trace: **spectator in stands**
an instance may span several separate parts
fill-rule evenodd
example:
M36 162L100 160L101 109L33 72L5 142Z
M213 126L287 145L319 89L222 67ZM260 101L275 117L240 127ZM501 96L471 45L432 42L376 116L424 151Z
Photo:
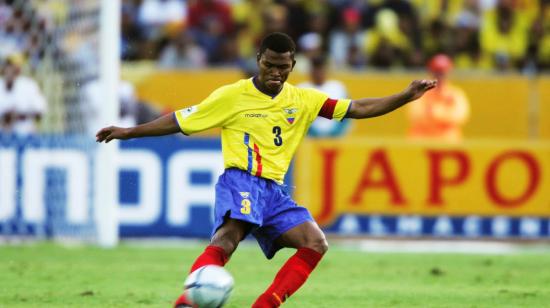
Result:
M48 10L51 1L36 1L32 2L24 1L0 1L0 58L3 59L14 53L19 53L23 55L26 60L26 67L33 73L38 69L47 49L52 47L51 43L52 39L51 27L54 23L53 18L53 13Z
M207 23L212 19L218 20L221 24L221 31L224 34L232 33L234 25L231 13L231 8L225 1L217 0L203 0L199 1L195 0L190 0L188 4L189 8L189 26L195 28L204 28L206 23Z
M482 63L481 51L479 41L479 31L481 20L481 8L479 2L476 0L468 0L465 1L461 11L457 13L453 24L454 28L452 33L454 64L457 69L478 69L489 66L486 64Z
M410 63L411 56L413 52L413 47L407 35L400 30L398 23L398 16L392 10L384 9L377 13L376 18L375 27L367 32L365 42L365 49L368 57L368 61L373 67L380 68L386 68L398 66L405 66Z
M338 25L340 13L336 5L337 2L333 4L334 1L324 0L313 1L309 0L304 2L304 10L306 14L302 20L306 20L304 31L300 35L307 33L314 32L319 34L323 37L323 41L328 42L328 39L331 29Z
M5 20L4 20L0 29L0 57L4 58L15 52L19 52L23 49L24 35L22 31L22 27L21 14L15 14L20 11L18 11L10 7L10 9L3 12Z
M448 74L451 72L453 64L451 59L446 55L440 54L432 58L428 63L427 68L430 72L438 81L437 86L435 89L420 99L409 104L410 128L408 134L411 139L416 140L429 140L451 142L458 142L462 140L462 128L468 119L469 115L469 103L465 93L459 88L451 84L448 80Z
M329 48L332 65L340 68L344 67L359 68L363 67L366 61L366 60L362 52L362 46L364 46L364 40L365 36L364 31L360 28L361 15L360 11L351 7L343 10L341 14L341 20L342 26L330 35L330 44Z
M262 11L264 35L268 33L277 32L286 32L288 27L288 10L286 6L279 4L271 4Z
M419 23L425 28L435 20L439 20L448 26L455 24L459 15L463 14L468 7L472 6L479 7L481 0L454 0L436 1L412 0L410 2L414 7L414 9L418 15ZM487 0L482 2L488 2Z
M309 67L312 58L325 54L328 46L329 27L331 22L330 17L335 12L332 6L324 3L326 1L320 1L310 9L311 11L307 17L307 27L303 34L296 40L298 44L300 54L306 57L303 62L298 59L297 60L298 71L302 71L300 67L306 68L305 72L309 72Z
M198 1L189 1L188 6L189 12L188 25L193 35L196 42L204 49L208 56L209 63L215 63L220 61L218 60L224 56L220 54L222 45L224 41L224 36L232 34L234 29L234 25L231 13L231 8L226 2L219 0L202 0Z
M204 68L207 64L207 56L203 49L199 47L193 39L192 35L187 31L183 31L171 38L170 42L162 49L159 60L159 66L166 69L187 68Z
M163 32L167 30L166 28L172 26L176 27L184 24L187 18L187 11L186 2L182 0L146 0L140 5L137 18L147 38L151 39L155 39L162 36Z
M308 16L308 26L306 30L296 41L298 44L300 52L313 52L317 55L324 53L326 45L326 40L328 36L328 20L326 15L321 13ZM319 44L313 44L306 42L312 40L312 37ZM314 48L306 48L307 50L302 49L306 46L312 47Z
M452 32L453 42L452 51L454 58L456 68L462 70L485 69L490 68L490 63L487 62L487 59L482 58L479 40L479 33L478 29L469 26L465 24L458 24Z
M300 0L287 0L284 5L286 6L288 12L287 21L288 19L288 24L293 26L287 28L286 34L289 34L294 41L297 41L300 36L307 31L307 24L303 21L307 20L308 14L306 7L306 1Z
M372 19L374 28L367 35L368 40L371 32L375 37L370 41L374 43L367 46L367 48L371 48L375 45L374 60L369 59L369 62L380 67L388 67L387 60L384 53L387 51L393 54L398 51L394 58L398 64L408 67L422 66L424 60L422 54L422 33L417 11L410 1L402 0L383 0L379 6L373 5L367 18ZM372 55L372 49L367 52ZM380 56L380 59L375 59Z
M28 62L29 67L33 70L37 69L40 65L41 62L44 57L46 50L47 42L49 38L45 34L44 24L41 21L39 24L40 26L36 29L34 29L29 32L25 42L24 49L23 49Z
M217 56L213 61L216 65L220 66L229 67L242 67L246 65L240 56L239 51L239 46L237 41L237 37L235 33L231 33L231 34L224 36L221 42Z
M297 43L299 47L300 52L295 56L296 64L293 70L302 73L306 73L311 71L311 64L313 59L323 55L323 40L322 36L318 33L313 32L309 32L301 36Z
M483 17L483 22L481 28L480 39L483 55L492 62L492 66L500 70L506 70L515 68L519 68L523 65L527 50L528 44L528 31L532 23L528 14L522 14L515 6L516 2L513 0L499 0L495 9L486 11Z
M252 24L245 26L248 28L242 28L238 30L243 32L238 33L239 41L240 39L238 48L240 52L239 64L245 75L246 76L253 76L257 74L257 62L256 55L259 39L272 32L287 32L289 23L288 19L289 17L288 5L279 4L269 0L264 0L264 6L258 7L258 11L254 12L254 14L258 14L261 18L261 26L258 28L262 29L262 33L257 36L249 31L248 27L252 26ZM253 52L253 57L247 57L241 52L246 50L249 52ZM252 50L247 48L253 46ZM248 36L243 39L243 35ZM250 44L254 40L254 45ZM263 0L257 0L253 2L261 1ZM254 35L253 40L251 35ZM247 49L243 49L245 46ZM243 45L244 43L248 45Z
M451 54L454 41L452 33L452 28L442 19L435 19L431 21L431 22L425 32L426 32L423 38L423 52L425 57L430 58L437 54L442 53Z
M309 81L298 84L297 87L308 88L313 88L325 93L331 98L338 99L348 97L348 94L345 85L339 81L327 78L327 68L325 56L320 55L311 59ZM333 121L318 116L309 128L308 135L314 137L334 137L344 135L348 130L350 125L350 121Z
M122 60L129 60L129 61L142 59L147 44L145 34L138 22L138 18L139 6L131 1L123 1L121 9L121 56Z
M144 0L141 4L137 13L137 17L141 32L145 39L145 43L140 50L144 58L156 59L159 55L160 49L160 44L172 34L174 34L182 28L186 21L187 15L187 11L186 2L182 0Z
M479 29L481 22L481 8L479 0L464 0L462 6L458 12L454 15L452 20L452 24L456 26L465 26L471 28Z
M244 59L249 59L251 67L256 67L256 46L261 37L264 32L264 24L263 17L261 13L265 8L270 6L273 0L246 0L233 3L232 10L232 16L235 23L238 48L240 57Z
M541 1L539 15L536 20L533 27L533 34L532 39L533 51L536 65L538 69L543 69L550 70L550 1L546 0Z
M12 12L12 8L11 5L8 4L6 0L0 0L0 27L5 27L5 25L11 16Z
M37 83L32 79L21 75L21 70L24 60L20 54L11 54L4 62L2 69L2 78L0 81L0 114L2 131L14 133L18 135L27 135L37 133L37 125L45 112L47 107L46 101Z

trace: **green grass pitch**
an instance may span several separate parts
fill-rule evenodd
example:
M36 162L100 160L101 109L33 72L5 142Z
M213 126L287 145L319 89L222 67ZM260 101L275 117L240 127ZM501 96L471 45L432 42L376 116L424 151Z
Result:
M550 307L550 254L532 253L504 255L426 254L387 253L367 253L355 251L334 245L303 288L288 300L284 307ZM202 250L203 244L168 247L148 247L126 244L111 250L89 247L67 247L51 244L36 244L19 246L0 246L0 307L169 307L180 292L185 274L192 261ZM245 244L237 250L228 266L236 281L235 288L227 307L249 307L256 297L268 286L278 269L291 254L291 250L283 250L272 261L267 261L255 245Z

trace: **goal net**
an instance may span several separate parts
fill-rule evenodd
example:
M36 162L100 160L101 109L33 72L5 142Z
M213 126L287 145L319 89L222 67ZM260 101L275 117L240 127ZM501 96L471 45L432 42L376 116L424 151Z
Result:
M0 130L0 235L6 242L23 238L42 239L67 239L97 243L106 246L115 245L118 239L115 208L117 180L115 167L117 143L99 146L95 142L94 131L103 125L116 122L118 115L118 100L116 94L119 75L118 66L119 14L120 4L119 0L57 0L41 1L16 0L7 2L0 10L3 36L0 51L3 63L15 55L25 60L19 63L23 76L29 77L38 84L46 105L40 112L39 121L34 122L35 129L28 133L21 133L16 130ZM14 121L30 115L15 112ZM102 97L101 106L94 104L98 95Z

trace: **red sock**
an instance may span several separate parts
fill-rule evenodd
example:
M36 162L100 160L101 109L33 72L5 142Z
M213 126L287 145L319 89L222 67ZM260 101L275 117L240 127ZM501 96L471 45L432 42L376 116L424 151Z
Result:
M226 253L223 248L216 246L210 245L205 248L203 253L197 258L191 268L190 273L203 266L208 265L215 265L224 266L228 261L228 257ZM190 302L187 299L184 292L176 301L174 307L185 304L190 306Z
M210 245L205 248L203 253L197 258L191 268L190 273L203 266L208 265L213 265L224 266L228 261L228 257L226 253L223 248L216 246Z
M279 271L270 287L260 296L252 306L254 308L264 308L279 307L284 301L301 287L307 279L309 275L314 269L322 257L322 255L314 250L307 248L300 248L283 266Z

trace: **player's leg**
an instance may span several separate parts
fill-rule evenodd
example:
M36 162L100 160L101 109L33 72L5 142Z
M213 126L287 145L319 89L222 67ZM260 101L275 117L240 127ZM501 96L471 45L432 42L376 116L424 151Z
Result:
M216 186L216 196L214 212L214 231L210 243L203 252L196 260L191 268L191 272L205 265L215 265L224 266L240 242L250 231L253 226L260 223L253 218L261 217L261 209L255 206L258 202L259 191L253 183L254 177L244 171L233 169L227 169L220 177ZM176 302L176 306L186 307L182 304L188 304L184 293ZM244 204L247 204L247 211L243 210Z
M243 221L230 218L226 218L224 223L215 233L212 238L210 243L202 254L195 261L190 270L191 272L205 265L216 265L223 266L226 264L230 257L237 247L240 241L249 233L252 224Z
M240 241L250 232L251 224L247 222L230 218L226 218L222 226L214 234L209 245L205 249L203 253L195 260L189 272L190 273L201 267L208 265L213 265L224 266L228 261L230 257L237 247ZM187 300L185 292L176 301L174 305L176 307L192 307L191 303Z
M320 254L325 254L328 249L328 243L323 232L316 223L312 221L307 221L289 230L281 235L276 241L280 245L283 247L300 249L301 248L308 248L317 252Z
M277 307L302 286L328 249L328 244L322 231L314 221L307 221L290 229L282 234L276 241L278 246L296 248L297 252L289 258L277 274L274 280L267 290L259 297L253 305L253 307L258 308Z

